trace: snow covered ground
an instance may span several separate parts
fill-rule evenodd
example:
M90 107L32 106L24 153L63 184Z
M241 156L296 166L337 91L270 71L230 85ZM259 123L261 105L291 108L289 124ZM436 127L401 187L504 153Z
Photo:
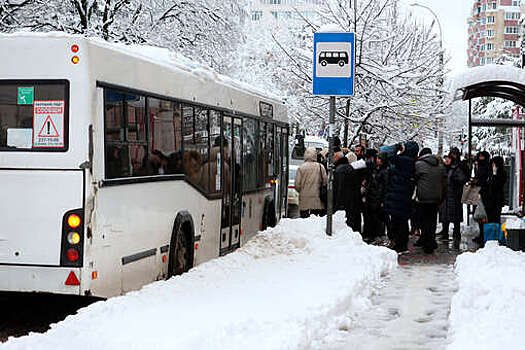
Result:
M308 219L284 220L275 228L263 232L239 250L227 256L202 264L184 275L149 285L137 292L93 304L54 326L46 333L11 339L0 346L0 349L69 349L73 346L79 349L308 349L323 348L337 330L352 327L350 313L354 310L369 306L374 286L378 284L381 277L397 266L397 255L392 251L382 247L369 246L363 243L360 235L352 232L344 223L344 214L335 215L333 238L327 238L324 232L325 219L313 217Z
M525 318L525 253L516 252L504 247L498 246L496 242L488 242L485 248L473 253L464 253L457 258L455 268L459 283L459 292L453 297L449 322L449 345L448 350L525 349L525 326L523 322Z

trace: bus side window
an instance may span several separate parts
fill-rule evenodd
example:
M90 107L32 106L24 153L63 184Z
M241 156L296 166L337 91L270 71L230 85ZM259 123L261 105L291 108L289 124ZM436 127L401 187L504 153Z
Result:
M257 120L247 118L244 120L243 131L243 160L244 174L243 179L244 183L243 187L245 191L249 191L256 190L258 186L257 179L257 131Z
M148 98L149 134L148 138L150 155L149 159L152 175L178 174L183 172L182 165L182 154L181 129L180 104L174 102L152 98Z

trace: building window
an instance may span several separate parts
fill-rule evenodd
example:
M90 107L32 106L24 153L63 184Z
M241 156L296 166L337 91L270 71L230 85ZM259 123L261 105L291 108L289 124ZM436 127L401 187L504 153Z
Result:
M515 26L507 26L509 27L505 27L505 33L508 34L519 34L519 27Z
M495 34L493 29L490 29L486 31L486 36L490 38L493 37L494 37Z
M521 5L521 1L519 0L513 0L512 2L512 6L519 6Z
M504 42L504 46L507 48L516 48L517 46L517 41L513 40L507 40Z
M262 19L263 13L262 11L252 11L251 17L252 21L257 21Z
M519 20L520 16L520 13L518 12L506 12L505 15L505 19L508 20Z
M490 2L492 3L488 3L488 9L490 10L497 9L497 3L495 2Z
M494 49L494 44L492 43L487 43L486 46L486 51L493 51Z
M487 16L486 19L487 19L487 23L495 23L495 17L493 16Z

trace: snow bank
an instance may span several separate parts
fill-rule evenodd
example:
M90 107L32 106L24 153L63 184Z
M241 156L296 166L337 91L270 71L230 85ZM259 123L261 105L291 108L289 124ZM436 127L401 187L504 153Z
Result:
M338 213L334 219L334 236L328 239L324 232L325 219L313 217L308 219L284 220L276 227L259 234L245 246L230 255L202 264L184 275L149 285L140 291L93 304L55 325L45 334L33 334L20 338L10 338L0 349L70 349L72 344L81 349L307 349L316 348L340 327L347 324L347 315L354 308L368 303L374 285L382 275L397 265L397 255L389 249L364 244L360 235L352 232L344 223L344 214Z
M464 253L457 258L455 268L459 283L459 290L452 300L450 318L449 341L448 350L525 349L525 339L523 335L525 331L525 259L525 253L513 251L505 247L498 246L496 242L488 242L485 248L475 253Z

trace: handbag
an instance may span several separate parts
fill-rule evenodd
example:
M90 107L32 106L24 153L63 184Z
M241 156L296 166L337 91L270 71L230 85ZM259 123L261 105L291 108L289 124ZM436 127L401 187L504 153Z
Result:
M320 182L321 180L319 196L322 203L325 205L327 204L327 192L328 192L326 183L325 185L324 183L322 173L322 165L318 165L320 166Z
M489 222L488 221L488 217L484 206L482 201L480 200L478 200L476 209L474 213L473 219L478 222L483 223Z
M480 192L481 188L480 186L476 186L469 183L468 183L464 185L463 190L461 201L461 203L471 205L477 205L480 199Z

